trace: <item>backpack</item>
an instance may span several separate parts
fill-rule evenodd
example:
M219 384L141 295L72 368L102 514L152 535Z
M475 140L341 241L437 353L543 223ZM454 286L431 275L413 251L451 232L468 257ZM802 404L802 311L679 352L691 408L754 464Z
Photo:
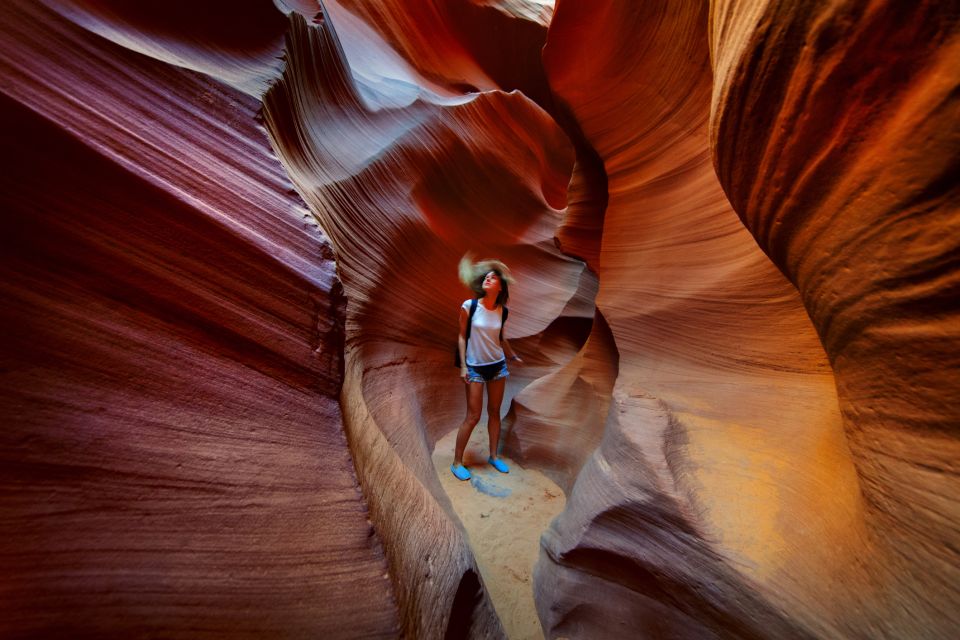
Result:
M468 344L471 333L472 321L476 311L479 300L477 297L471 300L467 326L465 332L465 354L467 349ZM502 312L502 317L499 338L502 343L503 338L503 328L507 320L509 311L507 307L503 305ZM454 361L455 367L460 368L461 364L458 344L454 349Z

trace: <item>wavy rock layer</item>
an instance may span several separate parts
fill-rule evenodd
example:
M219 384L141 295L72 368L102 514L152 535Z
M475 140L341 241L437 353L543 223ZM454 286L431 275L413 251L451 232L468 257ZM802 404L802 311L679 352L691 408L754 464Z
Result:
M253 637L271 636L396 637L397 608L382 549L371 527L344 437L338 395L342 380L343 302L326 239L314 228L254 119L259 102L219 81L140 55L80 28L34 2L3 4L0 51L5 168L2 174L2 400L4 429L0 439L0 555L2 559L0 636ZM136 9L141 47L164 39L168 50L221 67L219 46L187 47L164 37L165 27L181 35L190 23L162 24ZM190 13L164 14L175 22Z
M9 635L112 635L504 637L463 528L435 474L435 446L463 417L462 388L450 363L462 290L454 267L464 251L506 260L517 276L506 334L529 364L508 380L504 440L510 456L547 474L567 492L566 508L545 532L533 582L537 610L548 638L685 637L698 638L949 637L959 623L957 502L958 342L957 74L959 9L954 4L713 0L560 2L554 12L536 0L422 2L277 0L275 7L172 1L159 8L111 1L9 2L0 11L0 106L11 165L3 174L3 411L0 628ZM260 102L272 152L254 120Z
M567 510L544 539L545 553L538 580L540 613L554 634L564 635L596 625L596 633L612 634L618 624L640 624L648 633L721 634L728 628L741 635L805 635L804 625L789 622L778 612L787 599L772 602L790 581L812 580L852 543L848 525L859 510L852 467L845 448L829 366L796 292L758 248L730 207L712 168L707 131L712 82L703 3L610 4L604 12L591 11L584 5L560 5L554 18L545 55L547 72L557 96L570 106L585 134L604 161L610 188L600 255L598 307L609 325L621 361L603 443L578 479ZM837 541L829 550L819 543L825 536ZM691 589L702 570L704 589Z
M598 308L609 324L621 362L602 444L578 476L566 510L546 535L537 580L539 614L553 636L614 637L633 627L652 635L769 637L945 635L955 625L955 523L955 440L947 434L958 421L948 372L957 351L955 306L956 188L949 148L956 148L955 105L948 97L958 79L944 67L954 50L956 24L932 8L872 9L862 19L851 3L797 8L785 3L716 3L709 17L703 3L609 3L602 9L566 2L557 7L544 56L551 87L572 111L606 167L610 190L599 260ZM762 254L725 197L724 188L741 218L788 280ZM890 40L911 54L901 57L884 49ZM721 182L712 171L711 149L715 149ZM713 139L707 126L713 104Z
M475 637L501 637L502 629L480 581L465 535L436 477L430 454L436 441L463 420L463 391L450 360L459 304L467 294L456 280L456 262L466 250L498 256L510 264L518 278L506 335L513 338L538 335L558 316L580 317L593 311L571 301L591 278L582 262L561 255L553 242L575 154L565 135L543 110L519 93L492 92L460 97L454 88L436 89L359 23L332 8L315 27L294 18L288 44L288 64L282 78L265 98L266 123L291 177L333 241L347 298L347 372L342 395L351 447L376 527L383 535L407 635L430 638L464 624ZM374 43L361 55L342 43L365 38ZM545 358L532 358L538 371L557 367ZM509 397L530 379L515 375Z
M712 125L717 171L741 218L763 248L798 288L835 371L839 403L859 480L869 537L843 599L861 611L837 616L844 634L947 637L959 627L960 562L955 543L960 533L957 491L960 411L957 373L960 362L960 224L958 154L960 147L957 57L960 52L960 12L956 3L875 4L827 3L802 16L775 2L749 13L736 2L718 4L713 17L714 38L713 53L717 66ZM798 33L809 46L797 47Z

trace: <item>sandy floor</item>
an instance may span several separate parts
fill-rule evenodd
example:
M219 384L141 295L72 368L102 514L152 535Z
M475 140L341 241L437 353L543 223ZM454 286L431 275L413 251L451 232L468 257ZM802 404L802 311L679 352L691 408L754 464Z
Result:
M456 431L452 431L439 441L434 450L433 461L441 482L466 530L485 585L510 640L543 639L543 635L534 605L532 587L532 571L539 554L539 538L551 520L564 509L565 497L560 488L538 471L524 469L508 458L502 458L510 467L510 474L500 474L487 463L488 450L485 420L473 432L464 457L465 464L474 476L470 481L458 481L448 468L452 462Z

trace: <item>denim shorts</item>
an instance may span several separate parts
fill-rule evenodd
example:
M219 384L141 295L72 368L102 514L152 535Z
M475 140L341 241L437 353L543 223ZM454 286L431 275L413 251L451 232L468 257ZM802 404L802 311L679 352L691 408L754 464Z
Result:
M506 359L495 363L483 365L471 365L467 364L467 382L477 382L482 383L504 378L510 376L506 364Z

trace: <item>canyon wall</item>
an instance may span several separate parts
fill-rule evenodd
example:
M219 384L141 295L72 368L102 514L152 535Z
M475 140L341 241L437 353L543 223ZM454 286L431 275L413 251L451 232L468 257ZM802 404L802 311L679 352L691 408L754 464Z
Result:
M2 173L2 429L0 452L0 634L4 637L397 637L399 617L381 541L372 528L346 443L338 397L342 382L343 300L328 242L293 189L256 119L260 101L221 81L96 36L94 30L130 45L130 25L104 3L81 15L72 7L15 1L0 8L4 169ZM196 61L199 69L220 69L228 53L215 42L167 37L162 25L182 36L192 25L208 34L186 3L174 3L155 29L139 24L140 51ZM246 16L249 37L270 59L281 54L287 19L272 8ZM236 27L245 18L221 2L219 17L230 14ZM249 56L237 55L235 68L249 68Z
M10 634L394 637L504 637L466 536L433 470L433 446L464 417L463 390L452 364L459 304L471 294L456 281L456 263L464 253L503 259L516 274L506 335L527 362L508 379L503 440L508 457L550 475L567 493L566 509L543 534L533 589L544 633L554 638L677 637L703 638L948 637L958 626L958 346L957 57L960 10L956 3L669 1L509 1L285 0L259 5L172 2L162 7L66 0L4 5L0 58L7 166L4 172L4 411L1 628Z

